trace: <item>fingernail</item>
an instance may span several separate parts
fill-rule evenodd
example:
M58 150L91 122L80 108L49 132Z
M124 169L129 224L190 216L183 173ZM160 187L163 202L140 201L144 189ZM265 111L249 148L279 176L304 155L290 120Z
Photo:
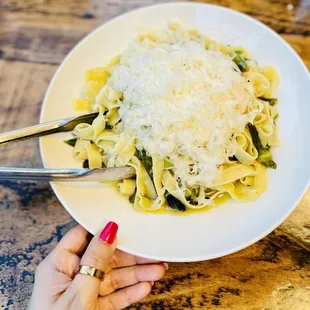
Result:
M118 225L114 222L108 222L107 224L100 234L100 239L106 243L109 244L113 244L114 241L116 237L118 229Z
M151 286L155 285L154 284L154 281L150 281Z
M169 269L169 265L166 263L164 263L162 264L165 270L167 271Z

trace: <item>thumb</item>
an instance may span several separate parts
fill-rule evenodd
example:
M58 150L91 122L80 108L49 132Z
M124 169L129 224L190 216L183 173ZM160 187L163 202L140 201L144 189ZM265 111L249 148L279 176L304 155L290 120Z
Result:
M94 236L81 259L80 265L86 266L93 267L103 272L105 272L113 255L116 248L116 236L118 229L118 225L113 222L109 222L102 231ZM77 288L80 293L89 295L88 298L97 298L100 288L101 280L95 277L88 275L78 273L75 277L72 283L73 287Z

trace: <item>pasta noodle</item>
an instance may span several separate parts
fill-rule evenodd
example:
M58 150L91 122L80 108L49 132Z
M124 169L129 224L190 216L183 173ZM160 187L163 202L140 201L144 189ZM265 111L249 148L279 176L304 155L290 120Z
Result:
M130 196L134 194L136 186L136 181L131 179L129 180L124 180L120 183L119 184L119 189L122 194Z
M273 67L269 66L260 67L243 47L235 47L219 43L202 35L196 30L182 29L179 24L170 23L164 31L152 30L148 33L141 34L123 54L116 57L106 66L90 69L85 74L85 84L80 98L74 100L74 107L79 110L89 110L99 112L92 124L78 124L72 133L77 139L72 154L78 160L86 160L89 168L133 166L136 171L136 178L119 182L118 187L121 194L126 195L133 204L135 210L156 211L162 209L175 209L180 211L200 209L215 206L220 197L228 196L237 201L255 201L267 188L267 167L275 169L276 165L272 158L271 147L279 145L276 125L277 111L277 99L271 97L280 81L279 75Z

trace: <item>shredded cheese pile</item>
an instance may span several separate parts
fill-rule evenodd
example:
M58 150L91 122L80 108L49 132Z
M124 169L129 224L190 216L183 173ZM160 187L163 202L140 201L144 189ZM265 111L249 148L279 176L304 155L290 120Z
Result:
M123 93L123 101L119 102L119 111L125 130L130 132L137 140L137 148L146 150L149 156L156 154L170 159L175 168L174 173L176 178L180 179L183 185L193 185L210 186L219 176L221 165L228 161L228 157L235 153L236 143L232 138L233 132L243 132L245 126L248 122L252 122L258 112L250 109L255 99L253 87L241 73L237 66L230 57L218 51L207 51L202 40L179 41L172 43L146 41L132 43L122 56L120 62L113 71L108 83L112 89Z

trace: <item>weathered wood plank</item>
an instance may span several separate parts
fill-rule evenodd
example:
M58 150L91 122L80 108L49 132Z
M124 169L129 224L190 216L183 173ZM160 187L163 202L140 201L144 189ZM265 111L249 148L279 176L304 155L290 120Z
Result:
M16 17L15 13L8 13L5 18L1 20L0 29L2 33L0 36L1 58L9 60L21 60L29 62L59 64L65 56L82 37L95 28L92 21L85 20L81 22L77 19L72 18L66 19L66 23L63 22L61 17L50 16L43 19L41 15L36 14L31 18L25 13L20 14L16 22Z
M4 132L37 124L39 122L39 118L43 97L52 76L57 68L57 66L36 64L23 62L11 62L0 60L0 132ZM37 139L1 147L0 154L0 165L4 166L8 165L12 166L37 167L42 166L38 148L38 142Z
M40 0L22 1L3 0L0 7L4 10L8 12L38 13L44 16L53 15L57 15L64 19L69 16L73 17L90 19L95 18L105 21L115 16L125 12L142 6L155 4L159 2L155 0L130 0L132 1L118 0L94 1L95 2L69 0L65 2L58 0L50 2L48 5ZM255 17L268 25L278 32L285 33L309 35L310 29L310 16L309 9L310 5L307 0L301 1L283 1L261 0L257 1L227 0L209 0L211 1L200 0L201 3L209 3L221 5L240 11ZM290 10L287 7L288 4L292 4L294 9ZM174 0L165 0L168 3Z
M64 19L60 16L49 16L42 18L41 14L33 14L30 19L27 13L18 13L18 19L15 13L7 13L5 18L0 23L0 58L14 61L17 60L40 63L59 64L76 43L92 30L102 23L99 19L81 19L73 17L68 17ZM292 45L305 62L310 69L310 36L284 34L283 38ZM17 19L17 22L13 22Z
M309 251L310 251L310 207L309 209L310 203L310 189L308 189L307 193L306 193L296 209L294 211L281 225L279 228L283 234L285 234L291 239L297 242L303 247Z
M27 63L2 61L0 63L2 63L0 75L0 80L1 84L0 89L0 98L1 102L0 109L0 122L2 130L7 131L13 126L27 126L39 120L40 107L45 91L56 68L56 66Z
M309 70L310 70L310 36L300 36L286 35L282 35L283 38L292 46L302 59L306 65Z
M1 272L0 291L0 308L11 310L27 309L27 305L31 294L33 283L35 269L45 256L52 250L63 235L74 223L65 209L61 207L48 183L22 182L0 181L0 225L1 229L0 240L0 268Z

